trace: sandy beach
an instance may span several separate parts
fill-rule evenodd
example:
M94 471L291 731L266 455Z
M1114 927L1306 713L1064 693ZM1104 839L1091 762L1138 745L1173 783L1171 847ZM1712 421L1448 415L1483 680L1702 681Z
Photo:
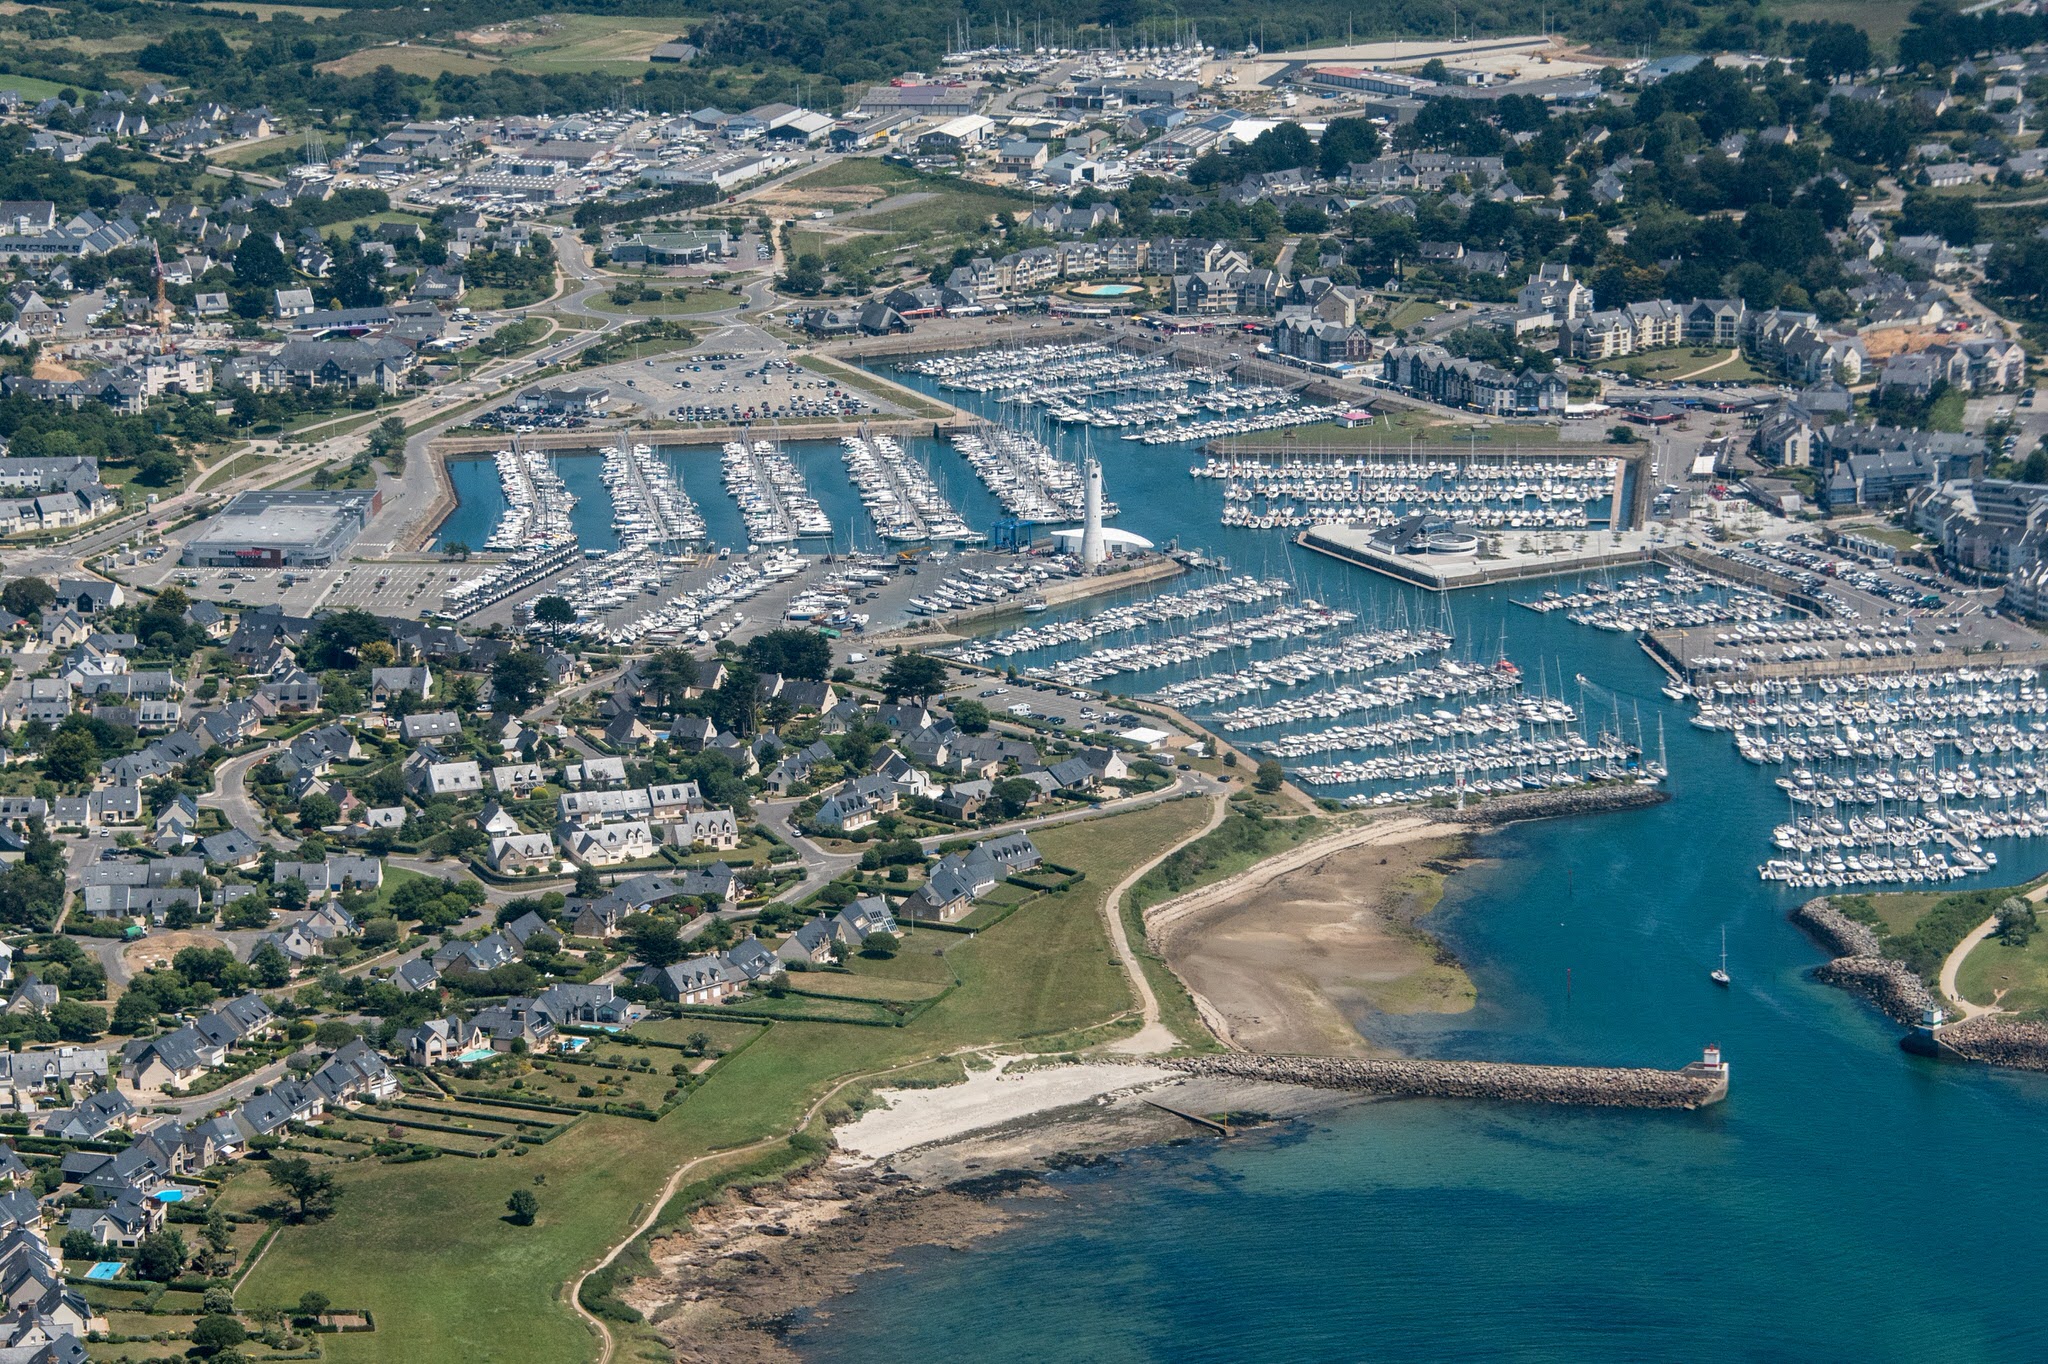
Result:
M1237 876L1156 906L1146 914L1151 939L1195 996L1209 1025L1230 1045L1254 1052L1370 1055L1374 1049L1350 1021L1367 1013L1463 1012L1476 998L1468 978L1414 922L1437 903L1444 875L1461 864L1464 837L1418 816L1401 816L1340 832L1268 860Z

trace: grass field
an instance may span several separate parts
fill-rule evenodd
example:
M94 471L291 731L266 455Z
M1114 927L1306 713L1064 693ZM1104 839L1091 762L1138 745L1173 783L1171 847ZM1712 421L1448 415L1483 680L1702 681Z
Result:
M1867 32L1874 50L1888 54L1907 25L1909 15L1916 6L1917 0L1876 0L1858 6L1853 13L1855 26ZM1843 19L1846 12L1824 0L1775 0L1764 8L1788 22L1823 22Z
M267 19L279 14L290 14L312 21L343 16L353 12L347 8L289 4L245 3L240 0L209 0L205 7Z
M482 57L455 49L413 45L401 46L386 45L361 49L321 65L318 69L345 76L366 75L386 65L399 72L432 78L445 71L461 75L483 75L503 63L496 59Z
M1681 378L1724 381L1730 380L1751 381L1763 378L1741 355L1716 348L1677 347L1646 352L1597 362L1598 368L1615 370L1640 379L1669 381Z
M572 71L597 71L635 75L648 69L648 57L654 48L686 34L690 22L686 19L565 14L553 16L560 27L530 43L505 48L505 59L508 65L538 74Z
M935 238L978 234L985 228L991 215L1029 212L1029 203L964 188L956 190L918 190L929 197L893 208L850 216L849 222L865 230L906 234L921 244L928 244Z
M57 96L66 87L56 82L0 72L0 90L14 90L26 99L37 101Z
M1994 935L1975 948L1957 971L1957 984L1964 998L1974 1003L1989 1004L1995 1002L2005 1010L2040 1017L2048 1016L2048 936L2037 932L2025 946L2008 946Z
M650 302L643 301L623 306L617 304L607 295L595 295L589 301L589 307L602 312L639 317L669 317L692 316L729 310L738 307L744 300L724 290L692 289L688 298L683 300L674 299L672 289L665 289L662 299Z
M915 173L904 167L875 158L853 158L837 162L790 181L787 188L796 189L836 188L854 186L886 186L911 182L917 179Z
M1410 300L1397 304L1386 317L1388 324L1397 329L1404 329L1418 324L1443 311L1436 303L1422 300Z
M1088 872L1083 883L1035 902L971 940L948 934L944 962L928 960L935 933L913 931L896 959L853 962L856 972L883 980L942 982L941 972L957 972L962 985L903 1028L777 1022L721 1066L659 1123L593 1115L548 1145L479 1160L450 1157L404 1166L357 1161L337 1169L342 1195L330 1221L284 1230L238 1295L247 1305L286 1304L315 1287L339 1303L367 1306L377 1315L375 1334L324 1337L322 1347L332 1364L360 1364L399 1357L442 1361L573 1361L591 1357L593 1340L560 1299L560 1288L615 1240L680 1161L789 1131L816 1097L841 1078L993 1043L1053 1046L1130 1009L1131 996L1101 928L1100 899L1128 866L1198 826L1202 811L1194 802L1174 803L1042 832L1036 838L1049 859ZM250 1167L221 1196L228 1207L252 1207L271 1197L259 1170ZM534 1191L542 1207L536 1227L514 1227L501 1216L507 1197L522 1188ZM663 1033L707 1031L722 1044L745 1040L734 1024L686 1019L658 1026ZM628 1332L627 1358L649 1334ZM672 1053L655 1052L658 1075Z

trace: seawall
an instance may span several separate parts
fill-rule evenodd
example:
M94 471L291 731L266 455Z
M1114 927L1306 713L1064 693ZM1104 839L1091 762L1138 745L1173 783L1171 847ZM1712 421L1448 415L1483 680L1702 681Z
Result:
M1421 812L1436 822L1469 825L1499 825L1526 820L1583 815L1649 807L1669 801L1671 795L1661 788L1628 784L1516 793L1472 802L1463 809L1431 808Z
M1500 1062L1276 1056L1236 1053L1166 1059L1157 1063L1192 1075L1277 1082L1398 1097L1481 1099L1513 1103L1658 1109L1694 1109L1727 1097L1726 1070L1717 1075L1682 1070L1538 1065Z
M1817 897L1798 906L1788 917L1826 949L1838 955L1814 970L1814 978L1865 998L1896 1022L1917 1026L1936 1001L1924 983L1903 962L1882 955L1876 931L1836 910L1827 897Z

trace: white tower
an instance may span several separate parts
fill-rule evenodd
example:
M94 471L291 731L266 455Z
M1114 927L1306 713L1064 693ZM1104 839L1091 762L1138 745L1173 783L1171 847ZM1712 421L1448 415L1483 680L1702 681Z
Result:
M1081 557L1084 570L1091 572L1101 565L1105 557L1102 521L1102 474L1099 462L1089 457L1085 465L1084 506L1084 522L1081 543Z

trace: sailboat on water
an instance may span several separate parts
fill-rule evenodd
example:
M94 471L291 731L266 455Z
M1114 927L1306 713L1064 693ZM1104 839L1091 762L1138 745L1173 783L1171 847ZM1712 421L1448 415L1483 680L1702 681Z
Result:
M1726 937L1725 926L1722 930L1721 962L1720 967L1709 974L1715 984L1725 988L1730 986L1731 980L1727 968Z

